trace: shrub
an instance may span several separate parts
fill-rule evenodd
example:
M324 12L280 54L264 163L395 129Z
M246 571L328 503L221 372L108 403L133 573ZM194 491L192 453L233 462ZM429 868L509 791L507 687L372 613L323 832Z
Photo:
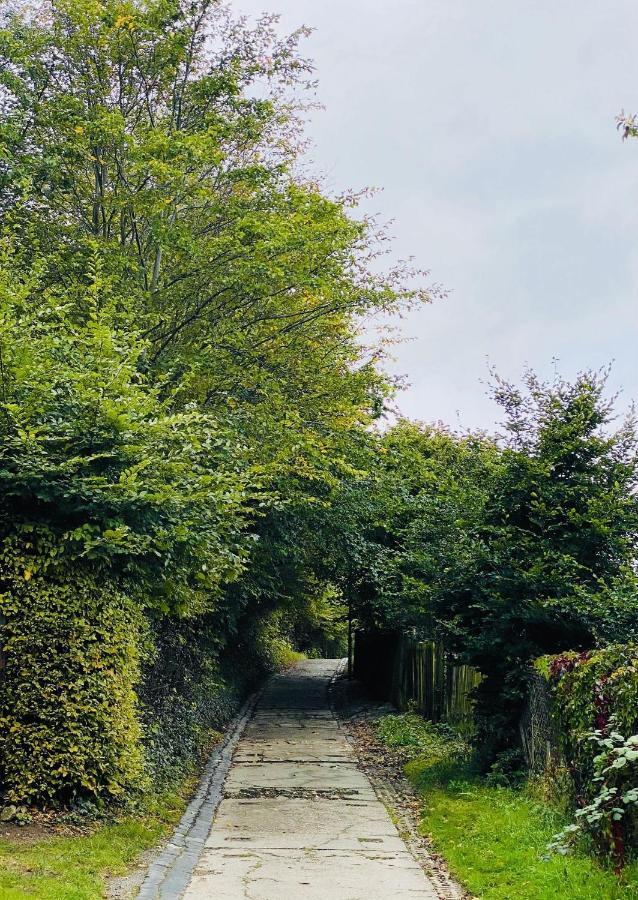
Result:
M581 653L571 652L543 658L536 663L537 670L548 678L554 699L553 714L557 722L561 749L572 771L578 790L587 794L587 787L594 774L594 759L598 753L597 745L588 738L593 731L608 732L613 718L619 731L631 736L638 731L638 645L620 645L616 644L600 649Z
M635 832L638 803L638 734L626 738L614 729L609 735L597 730L587 736L598 751L594 759L594 776L592 780L592 792L596 794L589 803L577 810L575 822L565 827L553 840L548 849L566 854L580 836L587 835L591 837L600 853L613 858L618 872L624 863L627 837ZM612 716L611 724L613 729L614 721Z
M638 646L629 644L611 646L583 653L566 653L538 660L536 669L548 678L553 694L553 715L556 719L561 751L574 781L578 808L575 822L558 835L551 847L565 852L576 838L584 834L591 836L598 851L613 858L618 868L623 864L626 847L636 844L638 772L636 765L638 754Z
M256 621L249 633L249 638L252 638L253 650L257 664L265 672L273 672L288 668L304 656L295 651L282 611L275 611Z
M20 555L14 545L0 562L2 589L0 600L3 668L0 679L0 779L6 787L6 800L12 804L69 803L85 798L119 799L125 791L143 784L143 761L139 743L140 732L134 688L139 674L138 649L142 627L139 613L125 595L113 585L87 573L77 564L72 572L58 567L31 575L34 559L27 549Z

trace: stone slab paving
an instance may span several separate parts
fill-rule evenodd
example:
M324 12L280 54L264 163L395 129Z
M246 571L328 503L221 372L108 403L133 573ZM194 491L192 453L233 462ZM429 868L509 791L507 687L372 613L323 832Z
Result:
M288 674L271 679L236 746L215 818L184 896L188 900L437 900L436 888L407 849L366 775L359 769L351 747L328 706L327 689L336 667L335 661L304 661Z

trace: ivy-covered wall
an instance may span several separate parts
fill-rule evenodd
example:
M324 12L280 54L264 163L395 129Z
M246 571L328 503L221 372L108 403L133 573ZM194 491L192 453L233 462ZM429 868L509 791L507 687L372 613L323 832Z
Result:
M535 668L546 680L550 690L550 706L561 759L572 777L577 810L574 823L566 827L552 846L563 852L584 835L602 855L610 857L618 871L623 867L629 849L638 848L638 644L618 644L586 652L569 652L538 659Z
M586 652L569 652L541 658L536 664L536 668L548 681L553 699L552 710L563 755L572 771L578 788L585 789L591 777L596 746L588 737L595 730L606 731L612 728L627 735L638 734L638 645L613 645Z
M212 613L180 620L168 617L153 621L150 627L150 641L138 690L143 731L142 740L147 771L154 784L170 782L184 772L208 748L239 708L246 697L266 675L286 665L290 661L292 649L282 634L278 617L272 614L258 621L240 621L230 634L221 629L218 617Z

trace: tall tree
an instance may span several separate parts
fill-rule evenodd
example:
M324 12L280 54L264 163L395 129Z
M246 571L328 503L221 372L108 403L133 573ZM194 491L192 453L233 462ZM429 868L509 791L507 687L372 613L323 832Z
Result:
M402 423L382 438L376 478L357 507L363 540L360 569L354 573L358 616L369 626L414 632L425 638L440 638L459 659L477 667L485 677L477 693L481 748L487 762L499 751L517 744L518 720L526 688L529 662L537 656L566 649L585 649L610 640L625 641L635 637L637 600L635 561L638 540L637 443L633 416L614 430L613 401L605 397L605 375L584 372L572 384L559 378L547 385L528 372L522 389L497 379L493 392L505 415L504 434L493 439Z
M392 389L358 334L362 317L428 299L405 265L379 275L377 224L356 215L356 196L327 197L317 182L301 174L303 95L312 71L297 49L305 29L280 39L274 18L266 15L253 30L214 0L48 0L33 13L24 2L3 8L0 32L0 201L2 260L0 299L0 454L0 535L7 560L28 560L27 575L10 567L4 572L7 646L29 645L29 616L38 617L50 593L66 598L81 575L90 579L89 628L97 625L103 604L137 609L138 644L149 620L162 645L206 635L187 660L208 649L213 656L279 605L309 610L322 594L319 547L327 544L328 515L321 520L322 538L301 549L294 544L297 526L310 537L315 508L330 509L342 478L350 477L362 437ZM69 759L69 722L47 703L46 641L42 632L26 658L39 672L28 707L41 705L47 728L59 735L55 767L29 714L13 704L23 673L15 650L7 650L7 677L0 685L0 715L16 742L4 747L18 794L67 797L83 790L82 766ZM80 608L68 619L74 634L58 675L93 689L72 667L85 656L72 648L86 631ZM165 616L197 616L200 627L165 627ZM117 678L129 678L129 700L137 669L120 667ZM38 749L39 775L30 781L30 759ZM89 715L86 731L103 734ZM109 782L120 787L124 778L112 771ZM96 698L81 698L83 709L92 709ZM92 778L90 790L110 790ZM47 779L52 770L71 773Z

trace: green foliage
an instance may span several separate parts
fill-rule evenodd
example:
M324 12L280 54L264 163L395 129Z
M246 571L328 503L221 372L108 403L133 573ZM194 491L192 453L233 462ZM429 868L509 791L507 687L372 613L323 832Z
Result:
M375 722L375 732L382 743L400 756L405 765L406 774L423 788L445 782L452 772L458 774L471 768L471 748L463 736L452 727L444 723L434 724L416 713L409 712L400 714L383 716Z
M582 653L565 653L549 658L546 663L554 699L553 710L558 722L563 753L580 781L579 787L588 783L593 775L594 758L599 754L596 744L588 739L591 732L608 730L612 716L617 730L630 736L638 732L638 649L635 644L624 645L618 644Z
M303 658L303 654L295 651L289 637L286 633L286 625L281 611L277 611L266 616L254 624L254 651L264 671L273 672L288 668L296 662Z
M2 541L2 639L5 664L0 686L4 725L2 776L10 802L72 802L86 795L116 798L144 782L135 688L146 631L141 610L149 608L195 613L242 569L245 551L239 543L247 492L236 465L210 473L213 452L221 464L224 442L206 417L191 410L176 414L138 369L145 345L120 310L120 299L99 273L99 258L86 286L74 290L42 291L42 266L20 270L20 256L7 241L0 265L0 537Z
M575 841L584 834L593 838L599 851L611 857L619 870L625 862L625 836L628 830L635 829L638 804L638 734L626 738L614 729L609 734L598 731L592 732L588 737L598 751L593 763L594 773L590 792L596 796L576 811L576 821L563 829L549 845L548 849L564 855L572 848ZM615 724L612 717L610 724L613 729Z
M486 784L491 786L510 787L520 786L526 780L527 772L524 757L519 747L512 747L498 753L485 776Z
M195 410L176 411L170 393L139 371L146 346L135 326L121 310L122 298L100 271L102 255L96 252L86 285L50 290L44 288L44 259L25 270L26 260L7 239L0 257L0 508L6 537L21 531L52 533L59 543L50 553L64 558L90 560L95 568L131 577L144 589L144 604L183 612L201 605L202 592L208 594L241 571L243 550L240 537L248 496L239 461L231 461L227 437L208 416Z
M428 299L406 267L379 274L377 225L352 214L357 196L326 197L316 182L299 176L302 95L312 66L298 53L303 30L281 38L268 15L252 31L219 3L154 0L47 0L35 12L19 2L0 12L0 542L4 560L28 550L28 562L0 586L6 613L0 624L5 667L0 690L11 704L22 689L18 645L36 668L26 701L7 712L13 736L55 726L58 733L29 760L16 737L4 740L3 785L8 798L72 801L82 795L119 796L146 772L161 781L173 777L224 723L258 673L293 660L293 641L309 651L340 644L343 596L329 553L340 487L357 482L370 456L368 428L392 390L359 341L360 317ZM71 632L73 652L60 652L44 679L46 632L54 643ZM87 737L73 766L60 748L72 747L78 718ZM101 658L74 633L101 636ZM121 735L109 719L120 706ZM66 676L77 688L67 703ZM47 603L47 620L31 626ZM239 676L228 672L243 653ZM52 697L64 698L54 716Z
M272 17L265 16L253 31L232 20L224 6L202 0L192 3L55 0L29 23L9 17L0 44L0 68L10 98L5 113L4 181L0 178L0 209L12 210L21 184L39 202L23 207L17 221L31 229L64 271L85 273L88 239L108 248L108 274L130 288L129 304L150 345L145 364L174 383L183 401L194 400L231 418L261 446L261 465L272 455L311 476L318 454L331 449L333 431L344 432L363 419L372 399L378 402L388 389L355 341L354 316L422 299L424 292L404 288L406 269L381 277L368 265L374 253L372 225L349 217L355 198L326 199L313 181L299 179L295 165L301 139L296 111L311 66L297 52L304 30L282 39L275 33Z
M359 621L367 627L416 632L427 639L438 638L461 661L475 666L485 676L475 692L479 746L487 768L497 754L517 745L518 721L526 691L527 666L535 657L569 646L586 650L605 640L626 640L635 630L638 592L633 564L637 540L636 441L633 419L612 431L613 403L605 398L605 377L585 372L571 385L559 379L546 385L528 373L523 390L496 379L494 396L505 412L505 436L492 440L482 435L455 435L445 430L401 423L380 440L377 476L360 508L363 549L358 554L361 564L351 583Z
M467 755L469 749L467 744L461 736L456 733L454 729L443 723L433 724L416 713L405 713L384 716L375 722L375 732L383 743L392 748L405 748L411 756L426 760L432 765L445 760L454 759Z
M291 642L310 657L341 658L347 656L347 609L343 602L342 596L334 584L323 585L320 583L315 591L307 594L305 603L298 605L291 622Z
M218 633L218 623L209 615L180 619L165 617L150 622L150 645L143 662L140 682L137 691L139 699L143 749L147 770L154 785L172 784L193 766L219 738L219 734L237 711L246 693L262 672L254 656L242 664L240 660L220 660L223 650Z
M638 821L638 776L636 764L638 752L638 649L633 645L612 645L595 651L561 654L542 661L542 667L547 671L553 694L553 713L557 720L562 749L576 786L579 803L576 821L557 837L552 846L559 851L566 851L571 843L585 834L591 836L598 851L614 860L617 866L623 866L627 846L635 846Z
M143 785L143 763L139 743L140 732L137 716L137 701L133 689L138 677L140 636L143 628L139 611L124 594L77 567L71 578L68 570L49 567L46 573L30 574L53 545L27 542L22 550L16 543L4 555L0 567L3 592L0 598L0 614L3 625L3 668L0 686L0 770L9 803L26 804L76 801L83 796L120 800L125 791Z

